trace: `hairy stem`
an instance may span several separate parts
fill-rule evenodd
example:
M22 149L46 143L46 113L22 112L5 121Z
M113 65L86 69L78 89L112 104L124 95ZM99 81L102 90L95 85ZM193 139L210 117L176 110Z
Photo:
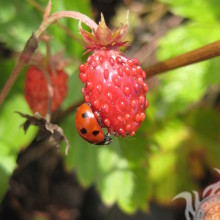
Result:
M216 41L216 42L211 43L204 46L195 50L191 51L175 57L162 62L157 63L145 69L149 77L175 69L181 67L196 63L210 59L215 57L220 56L220 41Z
M38 46L38 42L36 37L35 34L32 34L32 35L27 42L15 65L14 69L13 69L11 74L3 89L0 94L0 107L3 102L5 98L9 92L14 83L18 77L24 66L28 64L33 54L37 48Z
M73 33L73 32L64 25L58 21L57 20L56 25L61 29L69 36L74 40L78 42L79 44L84 45L84 41ZM39 11L43 13L44 13L45 10L44 9L39 3L34 0L27 0L27 2L37 9Z
M6 83L0 94L0 107L3 102L5 98L9 92L12 86L16 80L18 78L19 74L23 68L24 66L24 64L19 64L21 65L15 65L14 69L13 69L10 77Z
M49 73L47 71L43 71L45 77L47 81L48 97L48 109L46 117L46 121L49 122L50 122L51 117L52 113L52 108L54 93L52 85L52 83Z
M93 30L94 28L95 30L98 26L94 21L85 15L78 12L70 11L60 11L62 12L57 12L53 14L45 20L46 21L42 23L40 27L36 33L36 36L39 37L43 31L44 32L47 28L48 26L62 18L72 18L80 21L84 23Z

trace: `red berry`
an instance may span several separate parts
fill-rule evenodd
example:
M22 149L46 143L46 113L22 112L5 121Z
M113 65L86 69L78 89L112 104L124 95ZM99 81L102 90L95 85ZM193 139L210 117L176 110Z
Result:
M86 64L82 64L80 67L80 72L79 76L82 82L85 83L85 88L83 88L83 93L87 102L91 103L91 106L94 112L100 112L101 119L103 127L107 127L109 133L116 133L123 136L128 134L133 135L139 127L141 123L145 118L146 100L147 84L143 82L144 80L143 75L145 75L144 71L141 69L136 60L127 58L118 51L107 49L101 49L95 51L88 59ZM102 62L99 61L101 56Z
M127 43L122 41L127 32L128 25L124 25L120 28L112 33L108 28L105 23L103 16L102 15L98 28L91 34L81 29L81 33L87 45L88 51L93 51L92 55L88 57L87 62L79 67L79 77L86 87L82 89L86 102L90 103L95 116L100 112L102 127L106 127L109 133L123 136L128 135L133 136L145 118L145 110L148 106L148 103L146 99L146 95L148 88L147 84L144 81L146 77L146 74L139 65L139 61L136 59L130 59L126 57L120 52L119 47L124 45Z
M38 112L42 115L45 116L47 112L48 106L48 92L47 81L43 73L37 68L33 66L31 66L28 70L26 74L25 87L25 97L30 107L33 112ZM67 74L62 70L55 70L53 73L50 69L49 72L49 76L50 74L53 90L53 95L52 110L53 112L57 110L57 109L63 101L66 96L67 92Z

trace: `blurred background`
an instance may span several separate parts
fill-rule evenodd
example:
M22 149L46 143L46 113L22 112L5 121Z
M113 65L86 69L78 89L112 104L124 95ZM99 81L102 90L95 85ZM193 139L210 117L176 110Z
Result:
M79 64L86 61L88 54L84 54L83 42L78 29L78 22L71 19L63 19L48 28L47 32L51 39L51 49L53 54L62 50L66 59L71 60L65 69L69 76L67 97L55 116L56 122L61 126L70 142L71 147L67 157L64 152L65 144L62 145L60 150L43 145L36 144L35 139L38 129L32 125L26 134L20 126L24 121L15 111L32 114L24 97L25 68L19 77L0 109L0 183L1 219L70 220L70 219L85 220L95 219L100 220L149 220L166 220L184 219L185 201L180 199L173 201L174 197L181 192L194 190L201 193L205 187L220 180L213 168L220 168L220 58L216 58L148 78L149 91L147 97L149 104L145 120L134 137L115 138L109 147L97 147L83 141L76 132L74 118L76 109L83 100L81 90L83 86L78 77ZM126 39L132 44L124 53L129 57L137 57L144 69L155 63L184 53L218 40L220 36L220 0L214 0L117 0L58 0L52 0L52 12L72 10L84 13L98 22L102 11L110 28L118 27L126 21L126 14L129 9L130 30ZM44 9L47 4L47 0L0 0L0 91L9 77L18 56L32 32L36 31L41 23ZM45 55L45 45L40 42L38 50Z

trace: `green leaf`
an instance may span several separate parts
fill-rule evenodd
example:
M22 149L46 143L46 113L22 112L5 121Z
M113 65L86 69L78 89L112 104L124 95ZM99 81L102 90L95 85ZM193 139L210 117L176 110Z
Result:
M159 49L157 55L160 60L164 60L198 48L203 46L209 43L211 43L217 40L219 40L219 30L220 26L217 22L212 24L207 25L203 23L189 22L187 23L169 31L159 42ZM207 32L211 29L213 30L207 34Z
M42 14L38 12L31 6L26 2L21 4L19 1L13 0L8 0L7 3L5 1L1 0L0 3L1 16L3 16L3 20L1 20L0 25L1 30L0 35L1 42L7 43L6 44L6 46L12 49L17 51L21 51L24 47L25 43L31 35L33 31L35 31L40 24L42 18Z
M62 121L61 126L70 143L70 148L68 156L65 159L66 164L69 169L75 169L79 179L80 183L85 187L89 186L90 185L95 182L96 177L97 173L97 156L99 148L97 146L89 144L89 143L83 140L82 139L78 134L75 127L75 114L71 115L73 116L68 117L64 120Z
M165 152L168 151L173 150L179 147L182 141L186 139L188 137L189 133L188 129L185 127L183 123L178 120L173 120L171 121L166 123L163 128L154 133L153 137L152 137L157 143L160 147L161 151Z
M0 185L1 183L0 192L0 201L1 201L5 194L8 188L8 183L10 175L6 172L2 166L2 163L0 163Z
M4 142L0 142L1 149L0 150L0 165L2 169L7 175L11 174L16 165L16 162L14 157L16 156L10 153L11 150L8 145L7 146Z
M187 18L201 22L209 22L207 23L215 22L217 19L220 11L217 6L219 2L216 0L208 0L210 1L202 0L174 0L176 1L170 0L161 0L159 1L168 4L170 8L173 13Z
M10 148L6 144L1 141L0 142L0 186L1 184L0 191L0 201L1 201L5 193L8 188L8 183L10 176L14 169L16 165L15 155L10 154Z
M130 209L127 207L131 205L127 204L124 204L124 202L128 202L132 192L133 186L133 181L132 172L128 170L128 165L127 161L120 158L112 151L111 150L106 148L107 149L103 149L100 152L99 167L100 165L102 176L97 180L98 189L101 194L102 199L108 204L112 204L115 203L119 198L119 204L125 208ZM106 166L107 162L109 162L108 167ZM127 199L123 197L125 197L126 195Z
M168 153L163 153L155 155L153 155L150 159L150 178L154 189L153 193L158 200L164 201L168 201L174 196L175 196L176 191L175 190L175 185L171 184L170 183L170 182L175 183L174 175L175 173L175 168L176 156L173 151Z
M153 94L154 97L153 102L155 102L157 111L155 116L160 119L166 117L166 118L185 111L189 106L189 105L198 102L205 93L209 85L213 83L217 84L220 81L219 76L218 68L219 62L218 63L219 58L199 63L175 70L169 72L160 76L159 75L160 82L157 93ZM207 36L207 28L204 28L202 24L197 25L190 23L169 32L160 42L160 47L158 53L158 57L163 60L176 56L180 54L202 46L219 38L219 25L212 25L213 31Z
M168 118L180 113L186 111L190 104L195 103L205 94L206 88L203 82L204 77L205 73L205 68L207 67L207 63L203 63L201 64L197 64L182 68L180 72L179 70L172 71L160 77L161 81L160 89L158 89L158 93L155 97L155 106L157 110L156 115L158 119L164 118Z
M22 147L26 146L32 140L36 133L36 128L30 127L26 135L21 127L21 124L24 123L24 119L19 116L19 115L15 113L15 111L19 111L25 113L31 113L29 108L23 96L19 95L17 95L12 98L7 100L4 104L3 108L0 111L0 138L1 142L5 143L10 150L13 151L15 150L16 152Z
M82 59L82 54L84 53L84 49L81 43L77 41L69 36L62 30L58 27L56 26L52 26L48 29L52 31L50 32L55 36L55 40L56 41L52 42L54 47L58 49L59 48L65 48L67 54L75 59L83 60ZM74 3L68 0L64 0L62 1L58 1L54 4L53 5L53 10L55 11L68 10L77 11L91 17L91 6L89 2L90 1L84 0L78 1L74 1ZM82 40L82 38L79 32L79 28L78 25L79 21L69 18L68 18L58 21L63 24L80 40Z
M14 5L13 6L12 2L8 1L7 2L3 1L0 1L0 8L5 10L1 10L0 17L0 23L5 23L11 20L15 17L16 13L16 9Z
M121 209L128 213L133 213L135 210L140 209L146 210L148 206L147 201L148 196L149 198L149 186L148 182L147 171L143 165L143 159L141 165L135 164L136 166L134 168L134 161L130 160L125 156L128 153L123 150L118 151L122 154L118 154L115 150L113 145L108 148L104 148L100 149L98 161L99 161L100 174L96 182L98 190L99 191L104 202L110 205L117 203ZM129 145L126 146L129 147Z
M208 64L209 65L203 77L203 83L206 85L218 85L219 87L220 83L219 71L220 67L220 59L218 56L217 58L211 59Z
M196 140L197 145L204 150L205 150L205 154L207 158L207 160L211 167L219 167L220 165L219 154L220 156L220 141L219 137L220 133L220 117L218 113L212 109L205 109L203 110L199 110L195 111L188 115L187 122L187 123L191 128L192 131L195 136L194 135L194 140Z
M14 66L16 61L11 59L6 59L1 61L0 62L0 66L2 74L1 73L0 87L0 91L2 90L6 83L9 78ZM12 87L7 97L7 99L13 98L12 97L16 94L23 94L24 92L24 82L25 76L24 72L21 72L18 78L15 83Z
M180 192L194 189L198 188L192 178L189 171L189 167L187 159L189 156L189 149L183 146L176 151L162 152L159 154L155 154L150 157L150 181L152 185L152 195L157 202L164 204L170 204L171 200Z
M79 78L78 73L78 68L77 71L74 72L74 74L70 75L68 79L68 92L67 96L62 104L63 107L66 108L74 104L72 103L76 103L83 99L83 95L81 91L83 85Z

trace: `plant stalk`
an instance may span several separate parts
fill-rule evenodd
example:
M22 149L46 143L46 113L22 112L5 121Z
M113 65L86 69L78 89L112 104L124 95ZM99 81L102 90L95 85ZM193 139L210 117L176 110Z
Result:
M36 37L33 33L27 42L15 65L14 69L13 69L11 74L8 80L5 85L0 94L0 107L9 92L11 88L17 79L19 75L22 70L29 62L33 54L38 47L38 42Z
M84 23L89 27L92 29L90 30L95 30L98 26L94 21L87 16L78 12L72 11L60 11L62 12L57 12L48 17L44 22L43 21L40 27L36 33L36 37L38 38L41 34L43 32L47 29L48 26L57 21L61 19L62 18L72 18L80 21Z
M206 45L200 48L194 50L164 61L155 64L149 67L145 68L146 73L147 71L148 78L158 74L162 73L181 67L196 63L210 59L215 57L220 56L220 40Z

